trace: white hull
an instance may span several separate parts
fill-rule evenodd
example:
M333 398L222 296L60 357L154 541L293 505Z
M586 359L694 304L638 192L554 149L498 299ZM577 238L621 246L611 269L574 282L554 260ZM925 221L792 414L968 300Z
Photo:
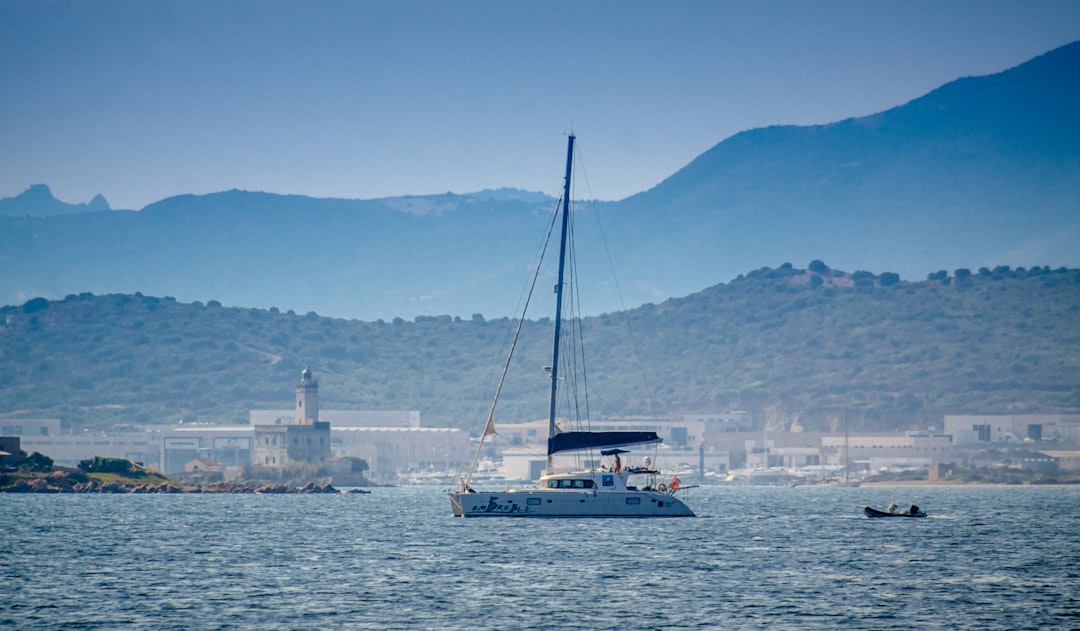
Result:
M655 492L596 492L564 490L535 489L491 492L451 493L451 502L454 516L461 517L694 517L694 513L681 501L667 494Z
M626 488L627 473L591 472L545 476L542 481L565 479L594 480L598 483L588 488L550 488L540 487L487 492L458 491L450 494L453 515L457 517L689 517L696 516L682 501L673 496L673 492L665 490Z

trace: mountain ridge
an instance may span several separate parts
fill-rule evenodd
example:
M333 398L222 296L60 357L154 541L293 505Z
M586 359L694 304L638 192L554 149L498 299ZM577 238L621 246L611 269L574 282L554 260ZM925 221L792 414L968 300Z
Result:
M0 216L18 216L46 217L60 215L107 211L111 210L108 202L102 194L96 194L89 203L70 204L59 200L54 197L48 185L44 184L33 184L22 193L14 197L8 198L0 198Z
M618 269L619 279L585 296L588 313L597 314L682 295L778 260L803 262L827 256L842 268L890 270L912 281L940 268L1080 263L1080 87L1080 41L994 75L962 78L885 112L816 126L776 126L744 131L721 142L654 187L618 202L578 202L579 242L606 243L594 251L579 248L582 264L592 270ZM0 302L18 302L39 295L58 297L74 291L160 293L190 300L224 299L233 304L280 307L367 319L424 314L510 314L554 201L543 194L503 192L390 198L383 200L337 200L232 190L200 196L174 196L133 213L0 218L0 262L11 274L0 279ZM553 161L552 180L562 171Z

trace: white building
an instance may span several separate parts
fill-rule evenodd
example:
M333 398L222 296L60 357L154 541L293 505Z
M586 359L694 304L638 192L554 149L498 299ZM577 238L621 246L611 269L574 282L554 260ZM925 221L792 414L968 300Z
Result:
M473 455L468 432L455 428L349 427L334 427L331 434L333 456L361 457L368 463L369 471L368 477L380 480L392 480L400 473L427 469L457 471L467 466Z
M1075 444L1080 443L1080 415L1028 414L1030 415L945 415L944 420L944 433L952 435L954 444L963 447L985 447L992 443L1016 443L1048 440Z
M0 435L25 437L56 436L61 434L61 421L57 419L17 419L5 418L0 420Z
M846 438L842 436L829 436L822 438L823 464L843 466L846 460L851 463L857 463L872 470L888 467L910 468L927 467L935 463L947 462L953 459L952 441L950 435L925 432L908 432L904 434L883 433L852 435Z

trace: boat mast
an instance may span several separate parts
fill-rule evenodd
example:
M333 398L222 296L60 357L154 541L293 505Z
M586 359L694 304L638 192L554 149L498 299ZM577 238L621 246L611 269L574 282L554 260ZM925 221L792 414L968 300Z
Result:
M573 147L575 136L571 134L568 138L568 144L563 199L560 252L557 283L555 288L556 294L556 308L553 347L553 356L551 370L551 386L548 437L547 473L551 474L553 465L552 450L556 427L556 413L561 323L562 319L563 293L565 264L568 230L569 202L571 191L571 182Z

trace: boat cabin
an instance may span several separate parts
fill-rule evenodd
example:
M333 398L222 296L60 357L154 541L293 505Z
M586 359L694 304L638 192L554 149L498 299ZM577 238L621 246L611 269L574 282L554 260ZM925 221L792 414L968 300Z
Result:
M621 472L616 472L609 470L602 469L549 474L541 477L540 488L550 489L569 490L636 491L638 487L628 484L630 477L634 475L647 475L646 490L652 481L652 476L656 471L649 469L625 469Z

